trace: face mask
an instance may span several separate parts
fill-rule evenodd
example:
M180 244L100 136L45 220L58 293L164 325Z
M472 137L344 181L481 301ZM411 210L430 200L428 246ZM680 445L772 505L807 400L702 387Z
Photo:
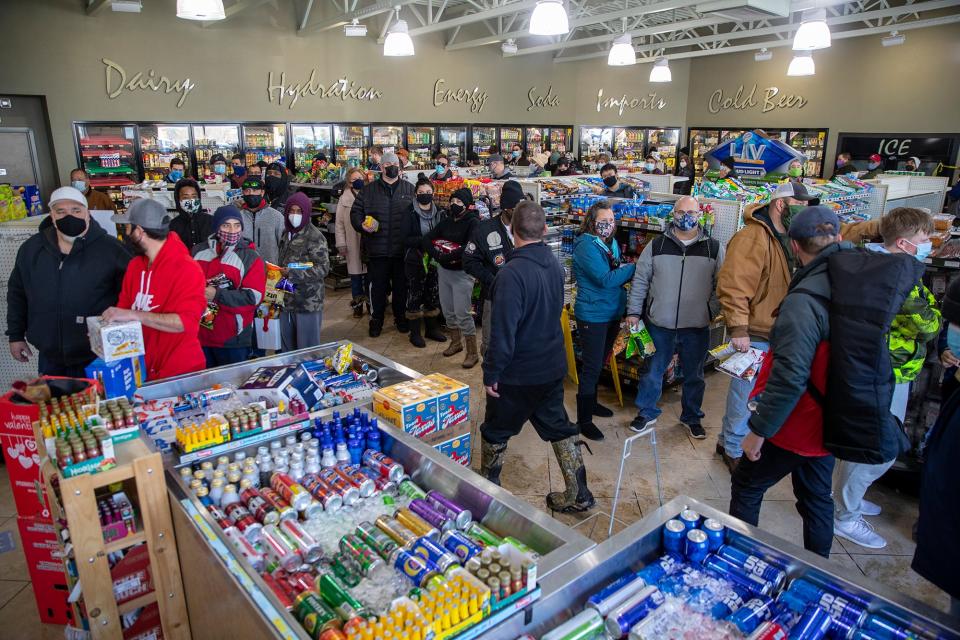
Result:
M429 205L433 200L433 193L420 193L416 195L416 199L419 204L424 205Z
M299 228L302 222L303 218L303 214L299 213L293 213L288 216L290 223L293 228Z
M597 221L595 224L596 231L598 236L605 238L609 237L613 232L616 226L614 221L608 220L604 220L602 221Z
M614 174L613 176L608 176L603 178L603 184L609 188L612 188L617 182L617 178Z
M364 180L360 178L357 178L351 182L351 187L355 190L360 190L364 185Z
M249 194L243 196L243 200L247 207L251 209L255 209L259 207L263 199L263 196L258 194Z
M511 155L512 155L513 158L518 158L521 154L522 153L518 150L514 150Z
M439 174L444 174L448 168L444 165L437 165L436 168L436 173Z
M953 354L960 353L960 327L951 323L948 325L947 336L947 346Z
M177 181L184 177L184 172L181 170L171 170L170 173L170 178L175 181Z
M219 241L226 246L236 245L240 240L242 233L241 231L229 232L219 229L217 233Z
M123 242L124 246L135 256L145 255L146 251L133 237L133 229L129 234L124 235Z
M874 170L878 168L879 167L879 163L868 163L868 169L870 170Z
M239 166L234 166L233 171L234 175L238 177L243 177L246 173L246 168L238 165Z
M275 176L267 176L265 180L265 186L268 193L277 194L282 187L282 178Z
M391 165L384 167L384 173L387 178L392 180L397 178L399 174L399 166Z
M652 163L646 163L644 166L647 171L652 171L655 169L655 165Z
M685 168L687 167L687 163L685 161L681 161L679 164L681 169Z
M918 261L922 262L929 256L932 251L932 242L928 240L929 241L917 244L908 241L907 242L916 248L916 252L914 256Z
M71 185L82 193L85 193L87 189L86 182L82 180L72 181Z
M801 177L803 172L802 167L790 167L787 172L789 176L794 177Z
M214 172L215 174L222 175L226 173L226 165L222 164L215 164L214 167Z
M200 210L200 206L201 204L200 199L187 199L180 201L180 206L185 212L190 213L195 213Z
M87 228L87 220L72 215L67 215L55 221L55 225L58 231L69 240L72 241L83 234Z
M794 217L802 211L805 207L805 205L788 205L782 214L782 223L785 228L789 229L790 223Z
M836 162L836 166L839 167L843 167L845 164L845 160L841 159L838 159Z
M450 212L454 217L458 217L464 213L466 209L463 205L457 204L450 204L449 209Z
M685 213L680 216L673 218L672 223L676 228L682 231L688 231L696 227L699 222L699 217L693 214Z
M916 170L915 166L911 164L907 164L905 168L906 171L908 171L912 172Z

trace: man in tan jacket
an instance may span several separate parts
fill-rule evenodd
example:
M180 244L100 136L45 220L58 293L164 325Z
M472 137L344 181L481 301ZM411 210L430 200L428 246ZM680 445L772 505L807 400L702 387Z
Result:
M717 294L732 345L741 353L752 347L765 351L769 348L768 338L775 319L774 315L786 295L796 265L787 233L791 216L814 199L802 183L787 182L779 186L768 204L748 206L744 213L744 226L727 244L726 257L718 276ZM731 378L721 432L716 449L732 473L742 454L741 442L746 434L749 415L748 401L754 382ZM879 219L841 226L842 238L858 244L879 234Z

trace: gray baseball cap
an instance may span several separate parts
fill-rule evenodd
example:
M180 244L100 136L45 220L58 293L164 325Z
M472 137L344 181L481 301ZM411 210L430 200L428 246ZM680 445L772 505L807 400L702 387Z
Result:
M124 214L117 214L111 217L112 222L119 224L129 224L139 226L145 229L162 231L168 229L172 218L163 205L154 200L143 198L138 198L130 205Z
M498 153L495 153L490 155L487 159L488 164L495 162L504 162L504 159L502 155Z
M399 165L399 159L396 153L392 152L387 152L382 155L381 160L381 164L395 164Z

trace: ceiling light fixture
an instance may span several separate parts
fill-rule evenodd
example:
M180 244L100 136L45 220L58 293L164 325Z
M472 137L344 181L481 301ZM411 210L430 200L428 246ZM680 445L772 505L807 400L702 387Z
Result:
M365 37L367 34L367 26L359 23L358 19L354 18L350 24L344 25L344 34L348 37Z
M755 61L759 62L768 61L772 59L773 55L771 51L764 47L759 51L755 53Z
M654 83L667 83L672 81L672 75L667 59L662 57L657 59L651 70L649 78L649 82Z
M518 47L515 40L511 38L507 40L501 44L501 50L504 55L512 55L518 53Z
M881 43L883 47L897 46L904 44L905 40L905 35L901 34L897 31L893 31L890 35L882 38Z
M142 5L140 0L114 0L111 4L111 10L114 12L121 12L140 13L142 9Z
M795 36L793 44L793 51L809 51L827 48L831 46L831 36L829 28L826 22L826 10L821 8L804 11L802 15L802 23Z
M636 54L631 42L631 35L625 33L615 39L608 55L608 66L628 66L636 63Z
M810 51L796 53L788 68L787 76L811 76L815 75L815 65Z
M414 56L414 46L411 37L409 36L407 22L399 18L400 10L400 6L395 6L396 21L390 28L384 42L383 56L393 57Z
M534 35L561 35L569 32L569 24L567 15L561 0L539 0L531 15L529 25L529 34Z
M226 18L222 0L177 0L177 17L183 19L209 21L222 20Z

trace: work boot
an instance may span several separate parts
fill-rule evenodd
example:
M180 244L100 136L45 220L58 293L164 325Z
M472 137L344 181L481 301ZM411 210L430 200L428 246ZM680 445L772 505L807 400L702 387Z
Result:
M450 344L442 354L445 357L449 357L455 355L463 350L463 345L461 339L461 331L458 329L450 329Z
M479 357L477 345L476 334L465 336L466 348L466 354L463 362L462 367L467 369L472 368L479 362Z
M590 440L599 441L604 440L605 437L601 430L592 422L592 416L595 403L595 396L577 394L576 398L577 402L577 423L581 434Z
M491 482L499 486L500 484L500 475L505 458L507 448L507 444L494 444L489 442L481 436L481 475Z
M426 344L421 334L421 318L412 318L408 320L409 332L409 340L412 345L418 348L425 348Z
M614 414L612 410L604 406L597 401L595 401L592 411L592 415L598 417L602 417L606 418L613 417Z
M424 336L428 339L438 342L447 342L447 337L441 330L439 324L439 317L435 316L433 317L424 317L424 323L425 327Z
M370 337L377 337L381 335L383 326L383 319L375 319L371 318L369 322L369 328L368 332Z
M565 491L549 493L546 498L546 504L551 510L566 513L587 511L595 505L595 500L587 485L586 473L578 443L577 436L571 436L563 440L551 443L557 458L565 484Z
M365 301L363 296L358 296L353 298L351 302L351 306L353 311L353 317L358 318L362 317L364 313L364 303Z
M405 318L401 318L399 319L395 319L395 327L399 333L407 333L409 330L409 321Z

